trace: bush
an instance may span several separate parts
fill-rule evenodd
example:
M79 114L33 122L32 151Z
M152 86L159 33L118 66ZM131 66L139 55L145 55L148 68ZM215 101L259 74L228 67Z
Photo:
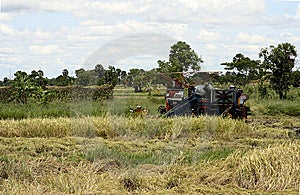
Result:
M53 101L57 100L61 101L80 100L100 100L112 99L113 95L113 86L109 85L104 85L102 86L87 87L77 86L53 87L50 87L52 86L46 88L47 91L51 91L54 95L49 96L49 100L48 98L47 101ZM1 87L0 90L0 102L3 103L7 103L10 98L11 100L11 98L15 92L13 88L9 87Z

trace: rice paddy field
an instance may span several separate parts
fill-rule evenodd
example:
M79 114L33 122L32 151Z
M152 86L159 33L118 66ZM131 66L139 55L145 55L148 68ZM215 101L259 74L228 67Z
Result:
M248 102L254 114L245 121L235 120L213 116L162 118L157 115L157 107L164 103L164 98L160 96L149 97L146 93L133 94L131 89L118 88L115 92L114 100L106 102L54 102L44 107L32 104L22 106L13 104L1 105L0 136L0 194L7 194L279 194L299 194L300 180L300 106L300 97L296 96L293 100L280 101L274 100L263 102L254 98ZM129 108L138 104L149 110L148 115L142 118L131 115Z

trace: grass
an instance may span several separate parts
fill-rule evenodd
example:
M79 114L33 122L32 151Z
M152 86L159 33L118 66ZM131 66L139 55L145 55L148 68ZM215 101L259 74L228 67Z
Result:
M249 124L239 121L205 116L197 118L136 118L117 116L105 116L103 117L90 117L43 119L2 120L0 125L1 129L0 148L1 157L0 162L0 192L8 194L86 194L112 194L128 194L132 193L141 194L212 194L219 193L248 194L292 194L297 192L299 177L299 141L295 132L279 127L289 123L289 118L278 119L275 123L278 131L269 131L269 127L261 123Z
M248 105L250 105L252 112L257 115L267 115L276 116L280 115L298 117L300 116L300 88L291 88L286 100L279 100L279 99L276 95L272 95L271 97L264 99L259 98L258 96L258 92L253 92L253 90L250 94L250 98L248 101Z
M134 108L138 105L140 105L148 111L148 115L153 116L158 116L158 107L165 104L165 100L163 96L150 96L146 93L133 93L133 88L126 88L126 89L118 87L114 92L114 100L98 101L85 101L51 102L46 105L42 105L34 103L23 105L11 103L12 104L0 104L0 119L13 119L36 118L46 118L69 117L79 117L83 116L87 117L91 116L100 117L107 115L130 116L130 108ZM251 108L253 115L257 116L266 115L274 116L279 115L296 117L300 116L300 93L298 89L292 89L288 100L266 99L262 100L255 97L257 95L253 94L254 98L251 98L247 103ZM158 94L162 94L165 89L160 89Z
M300 177L300 141L297 132L300 128L300 121L298 116L287 116L281 111L280 115L273 116L268 112L261 112L268 108L266 102L249 102L254 109L253 114L247 122L210 116L191 117L159 118L156 113L156 106L165 100L160 97L148 97L132 94L123 91L110 102L78 102L64 103L54 102L48 106L49 111L34 105L27 105L27 114L25 110L26 106L17 111L17 105L10 108L11 116L15 113L20 113L19 117L6 117L10 119L0 120L0 194L7 194L298 194ZM150 115L144 118L130 116L127 109L139 104L151 110ZM56 114L52 114L56 109L62 109ZM128 93L124 98L123 93Z
M90 117L68 118L58 118L54 119L48 118L39 118L16 120L0 120L0 135L3 137L59 137L78 136L91 138L92 137L99 137L108 138L121 137L133 139L159 139L168 140L177 139L183 137L189 137L194 138L201 137L206 139L215 138L226 139L230 140L251 132L251 127L250 127L242 121L223 119L219 117L213 117L201 116L197 118L188 118L184 117L174 118L140 118L116 116L105 116L101 117Z
M125 116L130 116L130 108L134 108L138 105L142 105L146 109L148 110L149 115L158 115L157 107L164 104L164 99L161 97L133 96L117 96L112 100L108 100L100 102L98 101L86 101L64 102L51 102L46 105L42 105L34 103L30 103L25 105L15 104L0 104L0 119L13 119L36 118L46 118L69 117L92 116L114 115Z

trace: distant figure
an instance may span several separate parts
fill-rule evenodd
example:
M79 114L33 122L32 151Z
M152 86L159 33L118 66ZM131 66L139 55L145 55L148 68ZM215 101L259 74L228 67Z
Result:
M147 115L148 112L149 111L143 108L141 108L143 107L138 105L137 104L136 109L134 109L130 108L130 112L136 115L137 116L143 117Z

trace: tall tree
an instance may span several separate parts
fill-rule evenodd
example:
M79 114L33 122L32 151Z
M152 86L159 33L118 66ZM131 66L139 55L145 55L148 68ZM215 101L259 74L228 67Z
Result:
M116 86L118 83L118 74L114 66L109 66L105 73L105 80L106 84L113 85L111 86Z
M293 87L299 87L300 85L300 71L298 70L294 71L292 73L292 81Z
M95 71L97 74L97 78L101 78L104 77L105 73L105 69L104 68L101 64L97 64L95 67Z
M81 69L75 70L76 78L77 76L76 83L79 85L84 86L88 86L97 84L97 72L96 74L95 70L84 70L82 67Z
M145 70L141 69L133 68L134 69L130 69L128 73L127 79L128 83L128 85L135 88L135 92L140 92L143 85L144 79Z
M243 85L247 84L250 80L257 79L258 73L259 75L258 69L260 62L259 60L252 60L248 57L247 57L240 53L238 53L233 58L232 62L229 62L221 63L221 65L226 66L225 69L225 70L229 70L234 72L234 74L229 74L234 77L236 77L234 79L236 83L236 84Z
M172 46L169 55L169 62L158 60L159 70L161 72L181 72L191 70L197 71L200 70L200 65L203 61L190 46L186 42L180 41L178 42Z
M44 76L44 74L42 70L35 71L37 70L32 70L30 75L29 76L32 81L32 82L36 82L36 85L43 87L41 88L45 88L45 87L47 84L47 79L46 79L42 76Z
M62 73L62 77L63 76L67 77L69 75L69 71L67 69L63 69Z
M96 74L97 81L96 81L98 85L102 85L105 84L105 77L106 71L102 65L101 64L97 64L95 67L94 72L95 70Z
M272 87L279 96L280 99L285 99L287 98L287 94L289 90L289 85L291 85L291 79L292 69L294 68L297 55L297 52L295 46L289 43L281 43L283 44L278 44L278 46L276 47L271 45L269 48L263 48L259 54L259 58L263 58L263 66L267 69L268 69L272 72L272 76L270 80L271 87Z
M58 86L65 86L72 85L74 83L75 79L74 77L70 77L69 75L69 71L67 69L63 69L62 74L63 75L60 75L57 77L53 79L52 80L52 84Z
M19 103L26 104L28 100L28 99L32 93L33 90L35 90L35 86L30 77L26 72L18 71L14 74L15 76L14 80L10 81L10 85L13 89L11 99L10 97L11 102L12 100L16 100Z
M122 83L124 87L128 86L128 80L126 71L121 71L121 77L120 75L121 83L121 85Z
M50 95L51 91L46 89L44 85L45 85L44 81L45 79L43 76L43 72L41 71L37 71L33 70L29 76L26 72L18 71L14 74L16 79L9 81L9 84L12 88L12 95L10 99L11 101L15 100L19 103L25 104L27 103L29 98L32 98L38 102L45 103L47 103L48 99Z

